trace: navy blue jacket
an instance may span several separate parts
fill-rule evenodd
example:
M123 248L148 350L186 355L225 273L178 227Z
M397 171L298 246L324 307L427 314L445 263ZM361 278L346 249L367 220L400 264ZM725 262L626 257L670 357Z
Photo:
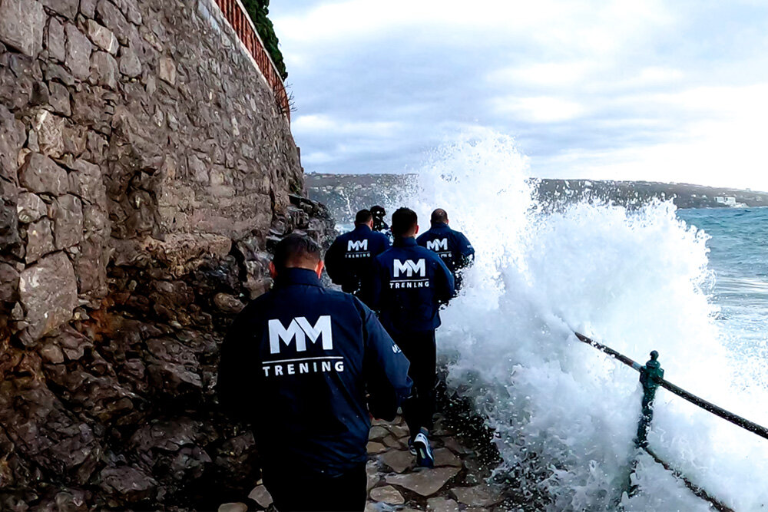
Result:
M325 262L328 274L333 282L341 286L343 291L356 294L367 305L371 306L371 286L374 268L373 263L374 258L389 248L391 243L385 234L373 231L366 224L356 226L354 230L339 236L334 242L326 253Z
M453 230L445 223L432 223L431 228L416 239L419 246L425 247L437 253L449 269L455 275L460 270L468 266L472 263L474 257L475 251L471 244L463 233Z
M323 288L314 272L302 269L286 269L279 274L273 289L250 303L236 318L222 346L217 389L221 405L232 414L253 423L263 467L275 470L289 470L295 474L319 474L337 476L365 462L370 421L366 405L366 390L370 395L368 407L374 416L390 420L394 418L398 406L409 396L412 383L408 375L409 362L381 325L373 312L352 295Z
M373 285L373 293L374 307L380 311L381 322L390 333L420 332L435 329L440 325L439 309L441 304L447 303L454 294L454 278L445 264L435 253L417 245L416 240L412 238L397 238L393 247L376 258L376 278Z

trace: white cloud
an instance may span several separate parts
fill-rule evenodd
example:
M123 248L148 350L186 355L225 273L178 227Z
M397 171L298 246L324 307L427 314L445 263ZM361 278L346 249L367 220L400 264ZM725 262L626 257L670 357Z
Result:
M397 172L417 164L425 151L467 126L487 126L514 136L531 158L531 172L541 176L652 179L724 184L724 180L756 188L764 187L768 156L761 151L768 114L768 40L764 28L768 20L768 5L755 0L736 0L732 3L648 0L639 3L622 0L545 0L530 2L507 0L391 0L383 3L366 0L295 0L272 3L271 11L286 59L298 111L292 129L303 151L306 170L342 172Z
M342 135L372 136L375 137L390 137L395 134L400 124L397 122L390 122L378 121L374 122L354 121L347 121L335 119L328 115L318 114L305 115L298 116L292 124L292 131L297 135L320 133Z
M553 63L538 63L495 70L488 74L487 81L496 84L519 85L524 84L542 87L558 88L566 86L573 86L582 82L594 72L598 65L592 62L563 62Z
M494 108L501 113L509 113L523 120L535 123L552 123L570 121L582 116L586 113L586 109L578 103L561 98L544 96L517 98L510 96L506 97L493 99Z

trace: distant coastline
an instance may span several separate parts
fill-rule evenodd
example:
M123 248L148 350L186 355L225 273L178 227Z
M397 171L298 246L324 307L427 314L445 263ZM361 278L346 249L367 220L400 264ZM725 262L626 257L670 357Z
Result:
M605 201L632 208L640 206L656 199L666 200L671 199L678 208L715 208L768 207L768 193L730 188L689 184L636 181L619 181L572 179L532 179L538 200L545 208L555 209L579 201ZM387 174L326 174L312 173L304 176L310 198L325 204L336 214L338 222L349 222L356 210L380 203L388 203L387 199L415 185L415 175Z

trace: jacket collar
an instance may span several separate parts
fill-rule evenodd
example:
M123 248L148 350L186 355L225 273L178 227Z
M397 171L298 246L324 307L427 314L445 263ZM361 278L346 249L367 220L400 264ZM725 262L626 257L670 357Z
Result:
M275 286L278 287L293 285L304 285L322 287L322 285L316 273L312 270L297 268L288 268L280 271L275 281Z
M417 244L415 237L409 237L405 238L401 237L399 237L395 239L394 244L395 247L401 247L416 246Z
M370 232L372 231L370 227L368 225L364 224L359 224L361 225L356 225L355 229L352 231L357 232Z
M449 227L448 224L447 224L443 222L432 222L431 224L431 228L436 229L445 229Z

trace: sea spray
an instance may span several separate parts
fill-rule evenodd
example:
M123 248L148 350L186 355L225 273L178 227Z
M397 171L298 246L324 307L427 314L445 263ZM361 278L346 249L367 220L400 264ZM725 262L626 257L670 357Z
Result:
M540 211L525 180L529 164L509 137L481 130L435 150L420 171L418 190L387 206L409 205L418 211L422 227L427 228L429 211L438 206L447 209L453 227L466 233L477 250L477 263L467 272L465 289L443 314L444 324L438 332L440 351L452 359L448 384L473 399L476 409L496 432L505 470L530 478L518 482L547 494L551 510L613 510L619 500L627 510L707 510L706 505L646 457L640 457L634 480L641 491L634 498L622 496L632 462L638 455L632 444L641 405L637 374L573 339L573 329L586 333L643 362L655 348L670 380L706 398L759 421L768 422L768 389L745 396L730 388L737 370L731 365L713 318L716 311L708 299L713 277L707 266L706 234L678 220L671 202L657 202L633 211L606 204L578 204L549 214ZM755 510L768 505L768 443L661 391L649 440L654 449L701 486L736 510Z

